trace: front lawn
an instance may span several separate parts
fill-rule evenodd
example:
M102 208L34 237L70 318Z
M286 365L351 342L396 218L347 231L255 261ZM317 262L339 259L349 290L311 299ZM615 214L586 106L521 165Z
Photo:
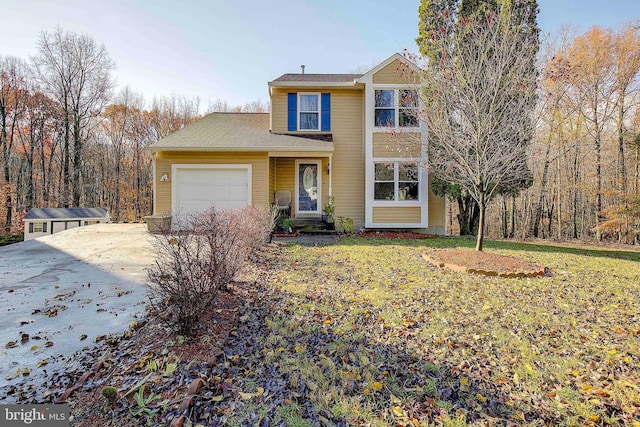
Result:
M438 270L427 265L420 255L425 248L457 245L471 247L474 242L461 239L394 240L347 238L336 245L318 246L287 245L269 249L265 258L267 279L257 298L241 306L238 329L233 332L223 361L216 364L190 418L233 425L271 425L481 425L640 425L640 253L489 242L486 249L537 261L552 269L550 277L518 279L493 278Z

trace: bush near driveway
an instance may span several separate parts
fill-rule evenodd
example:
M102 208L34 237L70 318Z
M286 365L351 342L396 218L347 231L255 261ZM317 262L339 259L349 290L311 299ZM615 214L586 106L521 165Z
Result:
M174 227L156 236L155 247L158 255L155 263L148 271L148 287L152 306L181 334L193 334L199 325L199 318L215 299L219 291L225 288L244 265L251 253L257 251L269 240L274 224L274 213L263 207L247 206L238 210L217 211L213 208L204 212L189 215L179 221Z
M23 241L24 239L23 233L19 233L21 234L14 234L0 235L0 246L8 245L11 244Z

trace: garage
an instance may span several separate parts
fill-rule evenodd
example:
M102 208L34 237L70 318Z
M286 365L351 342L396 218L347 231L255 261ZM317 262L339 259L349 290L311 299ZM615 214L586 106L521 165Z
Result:
M195 212L202 211L214 207L218 210L226 210L239 208L251 204L251 165L173 165L172 170L173 181L172 190L172 199L173 213L180 216Z

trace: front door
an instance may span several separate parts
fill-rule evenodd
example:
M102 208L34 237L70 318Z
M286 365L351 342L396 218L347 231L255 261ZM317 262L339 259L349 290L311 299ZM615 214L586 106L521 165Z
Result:
M313 214L319 215L322 211L321 200L322 200L321 193L322 184L321 179L321 160L296 160L296 215Z

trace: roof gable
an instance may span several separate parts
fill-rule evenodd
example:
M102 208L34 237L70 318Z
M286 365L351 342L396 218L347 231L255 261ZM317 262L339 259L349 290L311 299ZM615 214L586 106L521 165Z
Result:
M367 80L380 71L395 61L399 61L403 64L405 64L412 70L416 72L421 71L418 65L398 53L394 53L394 54L370 70L364 74L359 77L358 81L363 82Z

